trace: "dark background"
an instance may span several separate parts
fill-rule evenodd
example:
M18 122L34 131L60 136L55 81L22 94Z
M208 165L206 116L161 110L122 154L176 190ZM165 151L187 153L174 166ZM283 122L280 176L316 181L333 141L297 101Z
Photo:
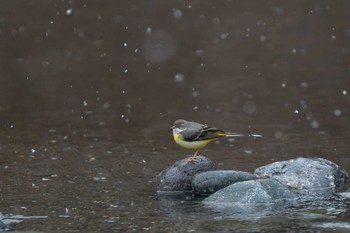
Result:
M215 231L217 222L193 223L201 212L193 209L190 204L176 211L156 198L152 186L152 178L172 163L193 153L179 147L173 142L170 127L175 119L181 118L202 122L234 132L263 134L261 139L242 138L233 142L223 140L208 146L202 153L212 159L219 169L238 169L252 172L257 167L274 161L304 156L326 158L350 170L349 145L350 62L350 3L346 1L131 1L0 1L0 128L0 202L0 211L5 214L48 215L48 220L33 220L17 225L18 229L49 231L60 230L149 230L187 230ZM270 229L278 219L272 218L255 224L256 230ZM220 222L228 229L235 229L237 222ZM292 227L301 229L311 223L303 220ZM249 220L242 228L250 230L251 224ZM68 208L69 218L60 217ZM287 224L275 228L279 230L291 227ZM347 218L346 212L339 219ZM206 218L213 218L207 212Z

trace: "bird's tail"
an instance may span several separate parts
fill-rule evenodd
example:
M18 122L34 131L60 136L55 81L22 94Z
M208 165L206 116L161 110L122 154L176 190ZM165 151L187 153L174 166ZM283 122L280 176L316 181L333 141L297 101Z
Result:
M226 133L226 135L224 136L229 137L241 137L246 136L246 135L238 133Z
M244 136L257 138L258 137L262 137L262 135L256 134L248 134L248 135L237 133L226 133L226 135L224 136L229 137L244 137Z

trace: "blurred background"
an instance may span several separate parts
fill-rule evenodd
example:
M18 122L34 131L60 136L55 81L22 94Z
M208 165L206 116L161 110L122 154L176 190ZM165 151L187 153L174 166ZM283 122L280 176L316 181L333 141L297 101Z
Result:
M133 229L154 228L157 223L160 229L193 227L191 221L175 226L171 217L164 217L152 188L152 178L172 163L193 153L179 147L173 142L170 126L178 118L203 122L232 132L263 134L263 139L241 138L234 141L217 141L201 152L212 159L219 169L238 169L252 172L257 167L271 162L301 156L324 157L350 170L349 148L350 58L350 1L203 1L194 0L164 1L28 1L2 1L0 5L0 120L1 124L0 163L1 212L30 215L49 215L49 219L42 222L25 222L18 226L23 229ZM180 210L176 218L192 219ZM145 214L153 215L156 220L143 219ZM59 218L60 214L68 214L70 218Z

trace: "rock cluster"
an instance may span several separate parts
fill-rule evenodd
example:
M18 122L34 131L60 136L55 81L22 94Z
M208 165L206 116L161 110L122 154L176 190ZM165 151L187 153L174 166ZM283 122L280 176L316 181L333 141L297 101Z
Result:
M199 156L195 161L181 160L163 171L155 178L155 187L157 192L191 192L195 196L207 197L202 201L203 205L218 211L229 214L236 214L269 213L278 211L282 211L289 207L300 205L302 202L316 200L326 200L334 195L345 183L348 177L347 172L334 163L328 160L320 158L309 158L301 157L285 161L276 162L257 168L254 173L231 170L215 170L214 164L207 158L203 156Z

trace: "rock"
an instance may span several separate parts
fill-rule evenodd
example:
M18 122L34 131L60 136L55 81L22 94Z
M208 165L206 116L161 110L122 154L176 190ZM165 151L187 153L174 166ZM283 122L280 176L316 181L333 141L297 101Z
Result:
M337 195L345 199L346 199L350 200L350 192L343 192L339 193L336 193L336 195Z
M3 220L5 217L0 211L0 232L2 232L9 231L10 229L8 225L3 222Z
M208 195L213 193L232 184L243 181L256 179L256 176L250 173L241 171L227 170L217 170L215 171L208 171L200 173L194 176L192 183L192 187L195 193L201 195Z
M188 161L188 159L183 159L177 162L163 171L155 177L155 187L157 191L185 191L192 190L191 180L195 174L206 171L214 170L215 167L212 161L207 158L203 156L199 156L193 161Z
M300 157L300 158L276 162L256 169L254 174L259 177L271 177L292 188L296 192L308 198L327 197L333 194L336 188L343 185L348 177L348 175L345 170L341 169L339 166L328 160L320 158L306 158Z
M11 230L8 225L4 223L4 222L0 220L0 232L4 232L9 231Z
M232 215L233 214L241 214L246 216L247 214L258 215L280 211L294 204L298 195L291 191L286 186L274 179L262 179L260 180L252 180L239 182L228 186L227 187L216 192L203 200L203 204L217 211Z

